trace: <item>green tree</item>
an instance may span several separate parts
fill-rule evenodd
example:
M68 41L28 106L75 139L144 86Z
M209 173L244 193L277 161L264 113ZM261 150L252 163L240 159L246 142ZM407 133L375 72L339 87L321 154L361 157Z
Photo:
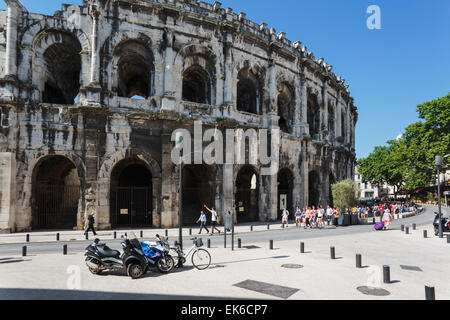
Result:
M332 185L332 192L334 205L341 210L345 210L347 208L351 208L357 205L357 195L359 192L357 185L353 180L347 179Z

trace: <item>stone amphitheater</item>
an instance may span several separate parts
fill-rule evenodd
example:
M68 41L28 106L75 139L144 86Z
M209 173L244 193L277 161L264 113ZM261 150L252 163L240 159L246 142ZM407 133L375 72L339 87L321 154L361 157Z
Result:
M0 231L5 232L51 229L83 229L88 214L96 211L96 226L101 229L133 226L170 228L178 226L179 190L182 186L183 225L194 224L204 203L216 207L219 214L232 209L236 222L279 220L282 206L293 212L295 206L326 205L332 202L331 184L353 176L355 159L355 129L358 113L344 79L334 74L323 58L317 58L299 41L294 43L266 24L249 21L243 12L237 13L218 2L212 4L191 0L84 0L81 6L65 5L52 16L29 12L18 0L5 0L7 9L0 12ZM182 128L193 132L194 121L202 121L204 129L213 128L223 132L228 129L280 130L280 138L275 148L279 154L279 169L275 175L261 175L262 164L241 163L176 165L171 158L174 130Z

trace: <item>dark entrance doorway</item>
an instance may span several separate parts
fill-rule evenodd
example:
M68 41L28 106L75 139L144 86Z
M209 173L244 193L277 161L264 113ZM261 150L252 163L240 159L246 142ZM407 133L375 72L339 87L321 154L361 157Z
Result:
M336 183L336 179L335 179L333 174L331 173L330 172L329 179L329 191L328 206L329 204L332 208L334 205L334 203L332 191L332 185Z
M246 166L239 171L236 181L236 192L235 199L237 218L238 223L245 222L252 222L258 220L258 197L259 193L258 182L258 178L256 173L254 169L249 166Z
M183 205L183 225L194 225L200 216L200 211L203 210L208 218L208 223L212 220L209 211L205 210L203 206L205 204L210 208L215 205L214 200L215 196L211 182L211 174L208 166L204 165L187 165L183 167L183 197L182 201Z
M294 214L292 195L293 191L293 175L289 169L282 169L278 175L278 206L277 210L278 214L278 219L281 219L282 213L285 207L286 207L289 212L289 217L292 218Z
M35 180L32 191L33 195L33 202L32 225L32 229L74 229L77 225L77 220L78 206L80 195L80 183L76 167L70 160L62 156L51 156L43 161L36 169Z
M112 175L110 204L111 226L152 226L153 219L152 214L153 191L152 186L152 175L143 162L138 160L124 160L115 167Z
M313 206L317 207L319 206L320 194L320 179L319 174L315 171L311 171L309 174L309 184L308 182L309 187L308 206L312 207Z

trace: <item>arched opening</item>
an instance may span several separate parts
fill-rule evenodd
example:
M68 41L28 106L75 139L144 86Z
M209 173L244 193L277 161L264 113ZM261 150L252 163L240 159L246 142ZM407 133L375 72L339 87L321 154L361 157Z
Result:
M318 133L319 135L320 127L320 109L318 101L317 96L313 94L310 94L308 98L307 109L307 115L310 135L314 138Z
M62 43L57 43L50 46L45 50L44 54L45 80L44 89L42 93L42 101L45 103L60 104L73 104L79 93L80 87L81 59L80 53L82 48L76 37L65 34L60 35Z
M278 112L278 116L280 117L279 122L279 126L281 131L288 133L292 133L292 123L294 96L293 91L288 84L282 83L279 88L279 93L277 98Z
M117 164L113 169L111 177L110 200L110 221L112 226L152 226L153 219L152 215L153 207L153 186L152 175L146 164L142 160L134 159L124 159Z
M334 137L335 135L335 118L334 109L333 105L330 104L328 107L328 129L331 137Z
M239 72L238 76L237 93L237 110L239 111L251 113L256 114L260 114L260 91L257 78L250 70L244 69Z
M201 67L197 65L195 65L188 68L183 74L182 99L186 101L203 104L211 104L211 83L210 78L207 72Z
M245 222L259 221L258 207L259 189L258 178L257 174L253 168L249 166L244 166L239 172L237 176L236 183L236 189L235 200L237 219L238 223Z
M291 218L294 214L293 201L292 195L293 197L293 182L294 178L292 172L288 169L281 169L278 174L278 219L281 219L282 215L282 211L286 208L289 212Z
M214 201L215 197L215 189L211 179L211 175L209 167L205 165L185 165L183 168L183 197L182 201L183 209L183 225L190 225L194 224L200 216L200 211L204 210L208 217L210 216L203 206L205 204L210 208L215 205Z
M118 61L117 66L119 79L118 80L117 89L119 97L123 97L130 98L138 96L138 97L147 98L153 95L153 82L154 66L152 53L142 44L136 41L131 40L122 44L115 50L114 55Z
M309 174L308 179L309 187L308 206L315 206L316 208L319 206L320 196L320 179L319 174L315 171L311 171Z
M77 225L78 206L80 197L80 182L77 170L74 164L68 159L62 156L49 156L36 167L34 177L34 181L32 189L33 198L32 229L74 229Z

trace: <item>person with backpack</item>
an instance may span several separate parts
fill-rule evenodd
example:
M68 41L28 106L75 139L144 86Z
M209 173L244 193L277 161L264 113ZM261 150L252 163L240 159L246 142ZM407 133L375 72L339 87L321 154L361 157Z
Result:
M216 212L214 207L211 208L213 209L209 209L204 203L204 208L210 212L212 216L211 219L211 232L210 236L214 235L214 230L217 230L220 236L221 231L216 227L218 222L218 216L217 212Z
M88 225L86 229L85 230L84 234L87 236L89 231L92 230L92 231L95 237L97 234L94 227L95 221L95 213L96 212L92 213L88 216Z

